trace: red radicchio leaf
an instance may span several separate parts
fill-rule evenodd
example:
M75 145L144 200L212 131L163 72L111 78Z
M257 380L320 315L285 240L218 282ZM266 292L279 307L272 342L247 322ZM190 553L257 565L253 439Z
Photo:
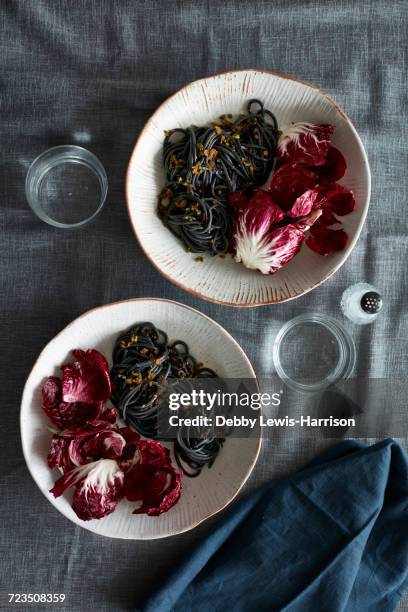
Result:
M124 495L131 501L138 501L142 502L140 506L133 511L133 514L146 514L150 516L157 516L167 511L176 504L180 497L181 491L181 475L170 464L162 467L157 467L150 464L137 464L125 474Z
M263 223L267 217L268 225L279 223L285 217L285 213L275 203L270 193L261 189L256 189L250 199L243 195L242 191L229 196L230 200L238 196L235 200L237 203L233 211L233 216L235 224L239 221L243 214L247 214L247 222L255 227Z
M154 440L144 440L139 442L139 450L141 454L141 463L146 464L153 466L159 467L164 466L170 464L170 451L159 442Z
M119 431L126 441L127 446L133 444L137 444L140 439L140 436L136 431L129 427L121 427Z
M65 472L73 467L69 454L69 439L63 437L57 434L52 435L50 450L47 458L48 466L52 469L59 467Z
M335 230L322 226L312 232L314 233L305 241L307 246L312 250L321 255L326 256L334 254L335 252L343 250L346 246L348 242L348 237L346 233L343 229Z
M65 474L58 480L50 491L55 497L59 497L70 487L74 486L76 490L74 495L72 507L79 518L83 520L99 519L113 512L123 495L123 488L124 474L120 469L117 462L111 459L101 459L101 460L76 467Z
M100 404L99 402L99 413L96 420L100 420L109 422L110 423L116 423L117 413L116 409L112 406L108 406L103 403L105 402L101 402ZM91 420L88 420L88 423L91 423Z
M108 364L105 358L99 351L92 349L85 351L78 349L72 352L76 359L75 362L61 366L63 373L62 393L64 402L73 402L94 403L106 401L111 396L111 384Z
M160 442L153 440L140 440L140 436L136 438L138 435L129 428L123 428L119 430L125 438L127 442L120 461L121 468L125 471L132 467L137 463L141 463L155 467L163 467L171 464L170 453L168 449L163 446Z
M341 152L336 148L330 145L324 165L314 167L313 169L318 175L320 180L324 180L330 182L335 182L344 176L347 166L345 159Z
M124 485L124 496L130 501L139 501L143 500L150 501L160 495L167 487L167 473L164 469L149 465L145 465L138 463L126 474Z
M122 491L123 485L122 480L116 479L113 483L102 496L96 489L90 489L88 494L83 490L79 488L75 490L72 507L78 517L82 520L100 519L112 513L116 509L118 502L123 498Z
M128 437L128 446L137 451L133 455L133 461L127 461L124 484L124 494L128 500L141 502L140 506L134 510L134 514L146 513L151 516L155 516L167 511L179 500L181 488L181 475L172 467L169 450L159 442L152 440L140 440L132 439L131 429L124 434Z
M100 421L94 421L93 424L69 430L65 430L59 434L55 434L52 439L50 452L48 456L48 464L51 468L60 467L65 471L79 465L81 465L101 459L118 459L122 455L126 442L124 438L114 425Z
M116 409L107 407L104 402L100 402L92 404L79 402L72 403L63 401L62 396L62 381L57 377L49 377L45 382L42 388L42 408L54 425L60 429L70 428L80 426L95 420L102 420L112 422L116 422Z
M355 207L355 198L353 192L349 189L337 183L330 184L319 185L319 191L320 195L319 202L319 206L325 208L338 215L343 216L352 212Z
M250 215L253 215L253 221L255 226L259 220L261 220L262 214L268 214L270 221L272 225L279 223L286 216L280 207L276 205L270 193L260 189L256 189L249 203Z
M285 216L284 212L275 204L270 194L266 191L257 188L250 199L243 195L243 191L232 195L229 198L231 202L231 197L235 203L233 218L233 236L230 242L229 248L229 252L235 252L235 235L239 229L243 216L245 216L245 224L255 231L259 227L269 227L280 222Z
M42 388L42 392L43 406L46 406L48 408L58 407L62 400L62 396L61 381L58 377L51 377L53 376L47 378Z
M315 186L317 178L316 173L305 166L297 163L287 163L279 167L273 174L269 187L269 191L274 201L284 210L289 210L298 197Z
M140 435L129 427L124 427L119 430L124 439L126 443L120 459L120 465L122 470L125 471L134 465L138 461L140 461L140 451L139 453Z
M121 457L126 443L125 440L118 431L113 428L106 427L100 431L90 431L86 436L79 436L71 440L69 452L72 463L76 465L82 465L100 459L117 459Z
M130 453L134 454L134 452L138 446L140 441L140 435L130 427L123 427L119 429L120 433L125 440L126 444L124 451L121 458L125 458L126 456L130 457Z
M234 212L242 212L248 207L250 199L243 191L239 191L241 192L236 192L228 195L228 201L232 208Z
M321 214L321 210L316 210L306 217L300 219L296 222L278 228L266 229L262 227L256 233L247 228L244 217L239 231L236 236L236 253L235 260L243 263L248 269L257 269L264 274L274 273L282 267L298 253L301 247L305 234L315 222Z
M321 215L314 225L312 226L311 231L310 229L312 235L313 234L317 228L321 227L322 226L327 227L335 224L339 224L340 222L331 211L327 209L323 209Z
M293 205L287 213L288 217L294 217L294 218L308 215L316 206L319 196L319 191L312 189L307 191L296 199Z
M284 131L279 140L279 145L277 154L285 160L291 163L302 163L315 166L322 165L325 163L328 152L330 146L331 138L335 128L331 125L325 124L316 125L308 123L294 123L288 130Z

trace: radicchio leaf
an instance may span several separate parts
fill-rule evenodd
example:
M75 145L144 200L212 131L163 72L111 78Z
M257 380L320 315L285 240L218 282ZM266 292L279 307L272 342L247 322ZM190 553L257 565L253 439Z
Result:
M310 249L323 256L328 256L334 254L335 252L343 250L346 246L348 242L348 237L346 233L343 229L335 230L322 226L321 226L315 230L305 242Z
M124 475L117 462L111 459L101 459L101 460L76 467L65 474L58 480L50 491L55 497L59 497L70 487L76 487L72 507L79 518L83 520L99 519L113 512L123 495L123 487Z
M74 402L67 402L62 400L62 382L60 378L56 377L48 377L42 387L42 408L54 425L60 429L77 427L96 420L101 420L111 422L115 422L116 418L116 412L114 408L105 406L105 402L92 403Z
M141 463L146 464L153 466L163 466L171 464L170 455L170 451L159 442L154 440L141 440L139 444L139 450L141 454Z
M126 471L136 463L140 461L141 453L140 455L139 446L141 442L139 434L129 427L124 427L119 430L126 442L126 444L120 459L120 465L122 470Z
M344 157L338 149L330 145L324 165L314 167L313 170L317 172L319 179L329 182L334 182L342 178L346 171L347 165Z
M254 193L250 200L249 205L250 212L253 216L254 224L256 224L258 219L267 213L270 219L270 224L278 224L285 216L285 214L279 206L274 201L270 193L264 190L258 189L254 191Z
M318 220L316 222L311 229L311 233L313 234L316 228L322 226L326 227L331 226L335 224L339 224L340 222L330 210L326 209L322 209L322 213Z
M263 232L283 219L285 215L281 209L276 205L274 203L271 196L265 192L258 191L253 196L248 207L236 220L235 228L236 230L242 225L242 219L245 219L245 226L249 232Z
M317 206L319 197L319 193L316 189L308 190L296 199L292 207L287 211L287 216L295 218L305 216L307 215Z
M299 196L315 186L317 179L316 173L302 164L294 163L285 163L275 171L269 184L269 191L274 201L278 206L284 210L289 210Z
M275 204L269 192L261 189L256 189L251 198L243 195L243 192L239 192L229 197L235 203L233 211L233 234L230 243L229 252L234 253L236 249L235 238L240 226L241 219L245 216L245 222L247 226L254 229L265 225L269 227L274 224L278 223L284 219L285 215L281 208Z
M337 215L343 216L352 212L355 207L355 198L353 192L346 187L337 183L330 183L332 184L319 185L320 198L319 199L319 205L323 208L325 208Z
M72 352L76 359L73 363L61 366L63 373L62 395L65 402L80 402L93 404L94 403L107 401L111 394L111 384L108 364L104 356L98 351L94 349L90 349L85 351L78 349Z
M256 269L265 274L270 274L276 272L295 256L300 250L305 234L322 213L319 209L293 223L277 228L271 228L265 223L254 228L246 224L245 214L242 218L239 229L235 237L236 243L236 250L235 261L243 263L248 269Z
M181 474L170 465L160 466L139 463L125 474L124 493L128 500L141 502L141 505L134 510L132 514L146 514L150 516L157 516L167 511L176 504L180 497L181 491Z
M92 425L87 426L64 431L59 434L55 434L52 439L50 452L48 456L48 464L51 468L59 467L65 471L77 466L101 459L117 459L122 456L126 441L118 429L114 425L104 422L95 421Z
M248 195L244 191L239 191L228 195L228 202L231 206L233 213L239 213L244 211L249 205L250 199Z
M134 510L134 514L144 513L152 516L156 516L168 510L178 501L181 491L181 474L175 470L171 463L169 450L156 440L133 440L133 444L137 446L137 450L131 463L127 463L126 467L124 485L124 494L128 500L141 502L139 506Z
M156 440L141 440L139 435L128 427L119 430L126 441L126 445L121 457L120 464L123 470L126 471L138 463L149 465L156 467L166 466L171 464L170 454L169 450Z
M61 436L57 434L52 435L50 450L47 458L48 466L52 469L59 467L65 472L73 467L69 454L69 444L70 440Z
M299 122L292 125L282 133L279 139L279 145L276 153L285 160L294 163L302 163L315 166L323 165L325 163L334 130L334 125L323 124L317 125L309 123L303 123Z

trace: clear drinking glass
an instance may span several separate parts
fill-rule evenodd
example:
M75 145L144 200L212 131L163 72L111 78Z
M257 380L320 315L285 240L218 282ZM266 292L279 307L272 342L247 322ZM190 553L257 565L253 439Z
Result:
M273 349L273 359L276 371L279 376L289 387L302 391L319 391L351 375L355 367L356 351L354 342L350 335L343 325L336 320L320 313L308 313L299 316L289 321L281 328L276 337Z
M60 228L76 228L84 225L96 217L103 207L107 195L108 183L104 167L95 155L84 148L74 145L62 145L51 148L40 155L32 162L26 177L25 190L27 199L32 209L40 219L51 225Z

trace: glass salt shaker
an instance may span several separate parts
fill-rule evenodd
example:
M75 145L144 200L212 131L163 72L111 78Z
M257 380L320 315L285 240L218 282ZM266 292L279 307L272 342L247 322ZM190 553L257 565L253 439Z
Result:
M351 321L356 324L368 324L373 322L377 317L381 311L383 306L383 300L381 295L375 287L367 283L358 283L346 289L343 294L341 300L341 308L345 316Z

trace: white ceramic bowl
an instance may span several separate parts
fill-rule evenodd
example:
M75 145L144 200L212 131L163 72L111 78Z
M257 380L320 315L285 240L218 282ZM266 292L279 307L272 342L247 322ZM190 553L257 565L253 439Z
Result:
M28 378L23 393L21 408L21 431L23 452L30 472L43 494L58 510L73 522L96 533L110 537L132 539L152 539L169 536L187 531L227 506L235 497L248 478L256 462L260 448L259 430L254 437L227 440L211 469L204 469L199 477L191 479L184 477L182 483L182 495L178 503L168 512L157 517L149 517L145 515L131 515L135 504L123 499L113 513L101 520L81 521L71 509L72 490L68 490L64 495L56 499L48 492L59 475L57 470L50 470L46 462L51 435L47 428L51 424L41 409L41 386L46 377L54 374L59 375L59 365L70 359L70 350L76 348L98 348L110 361L114 342L119 333L136 322L150 320L158 327L168 332L169 339L183 339L187 341L192 353L196 358L215 370L221 377L242 378L255 378L255 373L246 355L234 339L217 323L194 309L172 301L156 299L136 299L103 306L90 311L76 319L54 338L41 353Z
M211 301L233 306L252 306L275 303L299 297L324 282L344 263L356 243L366 216L370 197L370 173L367 157L358 134L347 116L329 96L313 86L286 76L264 71L243 70L223 73L196 81L184 87L169 98L157 109L144 128L133 151L129 164L126 183L128 209L135 233L145 254L166 278L192 294ZM205 124L224 113L238 113L244 111L247 100L258 97L276 116L281 129L296 121L334 124L336 128L333 144L341 150L347 161L347 173L340 182L353 190L356 198L356 209L341 219L350 238L348 248L330 257L321 257L304 245L300 253L286 266L273 275L265 276L256 271L247 270L228 256L224 258L205 256L203 263L195 261L196 255L186 252L181 244L162 223L156 213L158 195L166 182L161 160L164 130L176 127Z

